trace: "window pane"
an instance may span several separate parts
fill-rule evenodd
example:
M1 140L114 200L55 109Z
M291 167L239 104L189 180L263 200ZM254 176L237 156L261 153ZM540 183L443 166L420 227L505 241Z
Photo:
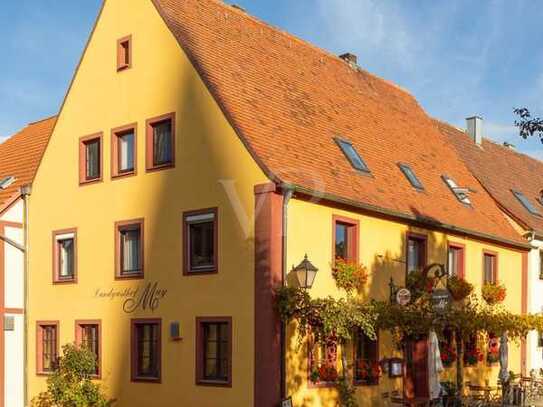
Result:
M424 188L422 184L415 174L413 170L408 166L404 164L399 164L399 167L411 184L412 186L418 189L424 189Z
M520 202L532 215L536 215L539 216L541 215L539 211L526 196L522 193L518 191L512 191L515 196Z
M410 238L408 241L408 272L415 271L421 271L424 267L424 240Z
M209 222L192 223L189 225L190 253L190 263L191 269L206 268L213 267L214 265L215 252L214 221Z
M60 279L68 279L73 278L74 274L74 238L64 239L58 241L57 243L59 251L59 271L58 269Z
M88 349L90 351L95 355L95 363L96 361L95 370L95 374L98 374L98 365L99 351L98 326L94 324L89 325L81 325L81 346Z
M369 169L358 153L350 143L342 140L338 140L339 145L343 152L349 160L351 164L355 169L366 172L369 172Z
M119 163L119 172L129 172L134 170L134 133L130 132L119 136L118 139Z
M202 327L203 331L204 351L203 370L203 375L204 379L211 380L228 381L229 355L228 323L204 323Z
M56 345L57 338L56 337L56 326L50 326L46 325L41 327L42 333L42 370L46 372L52 371L54 370L57 358Z
M137 351L137 376L142 377L156 378L159 374L158 369L158 324L138 324L136 327Z
M156 166L172 163L172 125L171 120L167 120L153 125L153 164Z
M85 144L86 152L86 179L95 179L100 177L100 140L95 140Z
M336 223L335 228L335 258L341 258L346 260L348 256L348 228L346 224Z
M121 237L121 274L140 273L142 269L141 260L141 229L138 227L120 231Z
M460 274L461 260L461 251L462 249L455 247L449 247L448 256L448 272L449 276L459 276Z
M495 276L496 278L495 267L495 261L496 259L494 255L486 254L484 256L484 263L485 283L489 283L493 284L496 283Z

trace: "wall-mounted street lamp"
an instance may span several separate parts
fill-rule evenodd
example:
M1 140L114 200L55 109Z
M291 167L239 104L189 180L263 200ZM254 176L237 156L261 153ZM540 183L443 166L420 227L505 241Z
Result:
M296 274L298 281L300 287L306 289L310 289L312 286L318 270L308 259L307 253L303 261L297 266L293 270Z

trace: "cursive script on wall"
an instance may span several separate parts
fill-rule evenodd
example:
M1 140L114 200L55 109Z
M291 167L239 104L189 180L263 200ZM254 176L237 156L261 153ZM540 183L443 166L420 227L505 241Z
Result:
M160 288L158 282L150 282L143 287L133 288L128 288L121 290L117 290L112 288L108 290L98 289L95 292L95 298L108 299L113 300L119 298L124 300L122 307L125 313L133 313L138 310L149 310L153 312L158 308L162 299L164 299L167 293L167 289Z

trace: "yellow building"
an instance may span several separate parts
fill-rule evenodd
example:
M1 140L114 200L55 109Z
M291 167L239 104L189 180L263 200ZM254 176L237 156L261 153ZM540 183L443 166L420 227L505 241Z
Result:
M282 397L292 396L295 406L335 406L337 390L310 380L311 364L306 350L295 348L296 338L289 334L283 350L279 322L275 313L273 289L289 278L287 273L307 255L319 270L311 296L340 296L331 277L331 261L339 255L361 262L371 271L364 298L387 299L389 278L402 286L407 272L433 262L450 264L451 272L464 275L479 288L485 277L508 285L507 308L521 313L527 246L418 104L406 91L359 68L354 55L333 56L253 18L244 11L215 0L106 0L68 91L34 183L29 209L29 395L35 395L43 388L63 343L87 343L98 355L97 377L120 406L276 406ZM382 378L377 385L358 382L357 395L366 404L382 405L382 393L405 387L403 378ZM377 345L369 343L359 351L371 353L371 358L409 357L394 351L389 337L383 332ZM405 373L417 396L426 394L423 366L408 365ZM495 377L496 369L483 363L466 372L474 381ZM512 345L510 363L512 370L521 370L521 351Z

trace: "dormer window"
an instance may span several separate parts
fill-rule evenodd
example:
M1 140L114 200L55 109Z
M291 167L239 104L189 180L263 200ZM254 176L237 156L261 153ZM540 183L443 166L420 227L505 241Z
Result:
M531 214L537 216L541 216L541 214L539 211L532 203L522 192L514 190L512 190L512 193L525 208Z
M447 176L442 176L443 179L446 184L451 190L457 199L462 203L466 205L471 205L471 200L470 202L469 194L470 190L468 188L460 187L458 186L454 180Z
M400 163L398 165L400 169L404 175L415 189L420 190L424 190L424 188L422 184L409 165Z
M364 161L354 147L351 142L338 138L334 138L338 146L339 146L343 153L349 161L353 168L359 171L366 173L371 173L368 167Z
M122 38L117 41L117 71L125 70L131 67L132 63L132 39L130 35L126 37Z

